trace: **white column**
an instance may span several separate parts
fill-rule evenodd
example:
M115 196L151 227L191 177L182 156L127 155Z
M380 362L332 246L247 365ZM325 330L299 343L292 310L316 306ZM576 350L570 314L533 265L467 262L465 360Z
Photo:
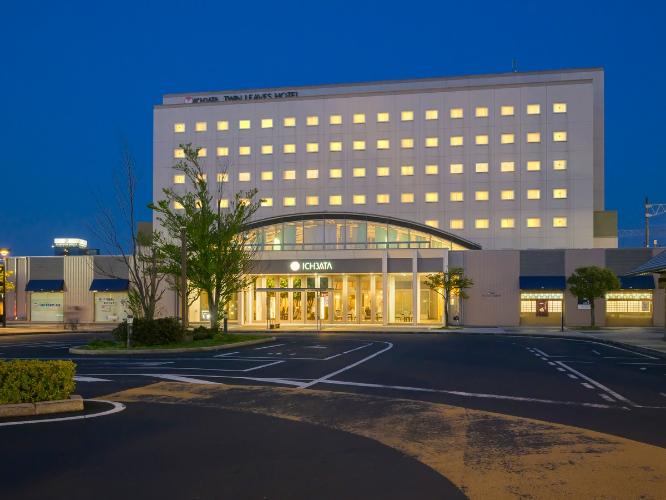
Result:
M412 305L413 319L412 324L416 325L420 316L420 309L419 292L418 288L419 284L418 275L418 251L413 249L412 258L412 299L413 303Z
M388 325L388 303L390 294L388 292L388 250L385 250L382 256L382 292L383 296L382 307L382 319L383 325Z

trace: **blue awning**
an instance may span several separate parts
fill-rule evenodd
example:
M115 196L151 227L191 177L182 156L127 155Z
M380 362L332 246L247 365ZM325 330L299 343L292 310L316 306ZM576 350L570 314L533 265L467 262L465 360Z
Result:
M32 292L60 292L64 290L64 280L29 280L25 287L25 291Z
M519 276L519 288L522 290L564 290L566 287L566 280L564 276Z
M649 275L623 276L619 277L621 289L639 289L647 290L655 288L654 279L651 274Z
M127 291L129 287L129 281L126 279L93 279L93 280L89 289L91 291L104 292L114 292Z

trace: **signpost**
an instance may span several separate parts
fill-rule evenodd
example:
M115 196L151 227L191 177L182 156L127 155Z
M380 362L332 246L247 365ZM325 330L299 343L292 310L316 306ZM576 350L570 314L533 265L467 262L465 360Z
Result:
M134 318L132 314L128 314L127 317L127 348L129 349L131 345L131 336L132 332L133 320Z

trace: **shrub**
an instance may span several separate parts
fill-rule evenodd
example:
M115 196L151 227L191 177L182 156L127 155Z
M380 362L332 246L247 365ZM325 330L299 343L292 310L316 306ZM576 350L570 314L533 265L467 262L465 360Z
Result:
M163 318L148 320L150 319L136 318L133 323L131 341L132 345L161 345L182 342L184 334L181 324L177 318ZM120 342L126 343L127 337L127 323L123 322L114 329L112 333L115 339Z
M214 337L218 333L217 331L203 326L200 326L192 330L193 338L195 340L199 340L210 339Z
M0 362L0 404L26 403L66 399L72 394L75 388L74 378L76 365L72 361L58 360L43 361L39 360L9 360Z

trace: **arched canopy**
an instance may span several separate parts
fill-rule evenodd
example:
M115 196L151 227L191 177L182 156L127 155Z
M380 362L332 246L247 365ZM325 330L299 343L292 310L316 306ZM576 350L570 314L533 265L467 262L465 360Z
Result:
M255 232L255 245L261 250L303 250L413 248L447 248L453 250L481 249L480 245L440 229L410 221L389 216L346 212L330 212L326 211L290 214L259 219L247 224L246 229Z

